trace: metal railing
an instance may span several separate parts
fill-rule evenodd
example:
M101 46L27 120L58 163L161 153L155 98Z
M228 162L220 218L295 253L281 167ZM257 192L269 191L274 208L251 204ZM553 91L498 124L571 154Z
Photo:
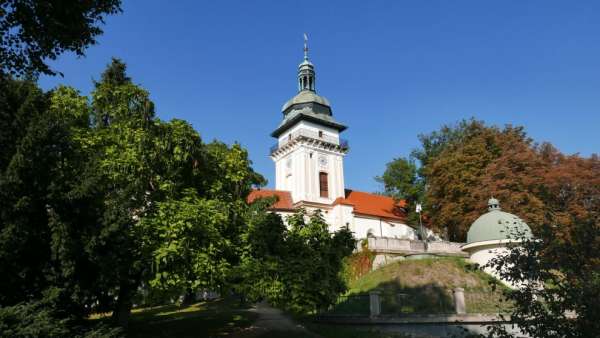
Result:
M382 293L380 297L381 301L381 313L384 315L394 315L399 316L417 314L450 314L454 313L454 301L451 294L444 290L432 289L427 292L411 294L405 293Z
M335 304L331 305L327 310L321 313L323 315L369 315L370 311L369 304L369 294L357 294L355 295L351 295L339 296Z
M513 304L505 299L504 298L500 291L494 291L490 290L488 291L465 291L464 295L466 308L467 313L482 313L486 314L501 313L510 313L513 308Z
M312 139L331 144L341 147L343 149L349 149L349 142L346 140L341 138L335 137L322 133L306 129L300 129L293 132L287 137L273 145L270 149L270 153L274 152L280 148L295 140L304 138L308 139Z

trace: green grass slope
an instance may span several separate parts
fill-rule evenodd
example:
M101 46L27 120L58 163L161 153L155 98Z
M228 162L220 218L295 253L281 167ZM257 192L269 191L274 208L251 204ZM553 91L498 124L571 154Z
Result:
M459 258L429 258L425 259L405 260L390 264L349 282L349 290L346 296L341 298L339 303L333 310L339 313L352 313L363 314L368 311L368 296L363 296L376 289L382 293L382 314L408 314L427 313L434 314L454 312L453 289L457 287L464 288L467 313L491 313L506 312L511 306L502 300L501 291L492 289L489 283L492 277L485 273L474 268L463 259Z

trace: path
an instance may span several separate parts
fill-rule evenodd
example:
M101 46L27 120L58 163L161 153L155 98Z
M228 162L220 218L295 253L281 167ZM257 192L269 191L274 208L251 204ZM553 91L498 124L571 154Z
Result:
M233 335L236 338L247 338L260 337L267 332L288 333L293 334L289 337L308 337L319 338L301 325L289 318L280 310L272 307L265 302L257 304L247 311L258 313L258 319L249 327Z

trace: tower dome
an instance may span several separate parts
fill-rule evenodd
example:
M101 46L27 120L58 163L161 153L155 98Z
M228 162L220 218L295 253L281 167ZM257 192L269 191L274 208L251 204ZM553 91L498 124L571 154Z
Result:
M298 93L284 104L282 108L283 119L271 136L277 137L301 120L307 121L331 128L340 132L348 128L334 119L330 103L326 98L317 94L316 89L316 76L315 67L309 59L308 51L307 37L305 33L304 40L304 58L298 67Z
M467 234L467 244L496 240L504 240L515 239L516 236L521 237L532 237L531 229L525 222L517 216L507 212L501 211L499 200L491 197L488 201L488 212L480 216L470 227Z

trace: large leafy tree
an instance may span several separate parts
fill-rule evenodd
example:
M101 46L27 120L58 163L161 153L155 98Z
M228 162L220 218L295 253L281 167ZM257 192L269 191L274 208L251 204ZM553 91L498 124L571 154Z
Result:
M0 134L13 136L12 140L4 139L2 167L0 173L0 268L6 275L1 281L0 308L0 324L2 331L15 336L33 336L74 335L88 331L81 326L98 294L97 267L87 245L97 232L97 207L101 205L100 196L84 174L89 157L80 140L89 132L89 109L86 98L69 88L61 87L45 95L32 83L25 81L7 80L4 85L2 104L4 114L11 117L12 124L3 124Z
M87 46L96 44L96 39L102 32L100 26L107 15L119 13L121 0L93 0L89 1L67 0L36 0L32 1L20 0L7 0L0 3L0 73L16 75L43 73L53 75L57 73L46 64L48 59L53 60L66 50L82 56Z
M78 243L68 240L73 234L69 229L85 234L90 217L87 207L90 197L85 191L79 189L82 158L84 154L74 136L87 127L88 113L85 100L72 90L60 88L50 95L43 94L34 84L24 81L7 80L4 84L2 110L9 122L4 123L0 134L9 135L12 139L3 139L3 148L0 177L0 264L7 275L2 281L3 287L0 304L7 305L40 297L43 290L50 285L60 286L75 291L80 287L69 276L81 267L86 255L76 254ZM64 104L78 109L60 109ZM84 297L80 294L71 298ZM70 229L69 225L79 225Z
M122 325L126 325L132 304L133 297L142 283L157 288L190 294L201 287L219 288L227 285L231 267L238 264L241 236L245 223L246 198L253 186L264 183L264 178L253 171L246 151L239 145L228 146L219 142L204 144L195 130L184 121L176 120L167 123L157 119L147 92L133 84L125 72L124 63L114 60L95 87L92 104L94 129L88 145L96 154L99 179L104 202L100 240L94 242L94 251L104 253L97 256L104 269L102 275L107 292L117 294L114 316Z
M493 196L501 198L504 209L517 211L527 221L532 221L524 211L543 212L536 203L527 203L531 200L535 202L535 198L531 195L526 177L531 174L530 168L535 165L536 155L532 148L531 140L527 138L522 128L508 126L504 128L488 127L474 120L459 141L448 144L438 155L430 159L422 171L427 185L426 198L428 215L432 224L445 231L449 239L456 241L463 241L469 227L485 208L486 200ZM500 190L505 194L497 195ZM514 148L525 152L514 151ZM523 196L517 196L518 191Z
M329 232L327 224L318 210L309 215L303 209L288 217L286 226L278 215L261 212L270 203L260 200L255 202L250 210L248 229L244 237L244 246L241 265L238 270L242 279L241 290L252 300L263 298L274 304L294 312L305 313L325 308L334 303L338 296L347 289L342 275L343 259L351 254L355 247L355 241L350 231L344 228L332 234Z
M501 200L503 208L519 215L536 230L536 226L543 223L545 214L552 205L565 203L557 200L558 196L569 196L568 191L552 189L557 195L549 192L550 187L556 187L564 176L580 177L580 173L588 172L581 163L579 169L573 164L584 158L564 156L548 143L537 145L527 136L522 127L506 126L502 128L485 125L482 121L470 120L461 122L453 126L445 126L431 134L418 136L423 145L411 154L410 159L398 159L390 162L381 180L385 183L385 192L411 200L416 195L422 201L429 224L446 235L449 240L464 241L470 224L485 210L486 200L493 196ZM416 169L410 163L418 165Z
M402 200L406 202L406 207L409 217L409 222L418 223L418 215L415 211L416 204L423 201L424 189L424 182L418 174L418 169L416 164L414 158L402 158L397 158L386 164L386 169L382 176L377 176L376 180L384 185L384 194L392 197L397 200Z
M493 260L489 265L498 270L502 278L520 286L517 290L504 293L515 305L511 318L523 332L532 337L591 337L600 332L600 318L597 301L600 296L600 161L596 156L587 159L576 156L563 156L547 145L543 151L545 159L550 160L553 164L546 174L543 194L547 212L542 226L538 226L534 239L525 238L507 254ZM494 336L507 337L511 336L503 326L494 326L491 332Z
M285 264L282 268L284 289L283 297L286 301L286 305L290 310L298 312L311 311L323 309L334 303L338 295L345 291L345 284L342 274L343 259L351 254L355 247L355 242L351 232L347 228L343 228L331 235L328 230L328 226L319 211L313 213L307 218L305 212L301 211L287 219L290 227L285 243L287 249L290 254L285 257Z

